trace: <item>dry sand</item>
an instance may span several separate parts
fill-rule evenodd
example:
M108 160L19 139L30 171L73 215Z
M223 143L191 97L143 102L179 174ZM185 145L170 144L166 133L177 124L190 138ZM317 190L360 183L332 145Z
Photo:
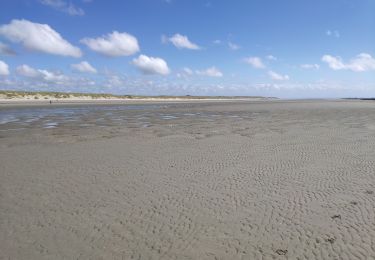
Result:
M4 106L15 105L19 106L44 105L48 105L50 101L56 104L101 104L119 104L148 103L155 102L160 103L179 102L177 103L186 102L192 103L199 102L207 102L218 101L222 102L227 101L258 101L277 100L277 98L269 97L245 97L233 97L197 96L178 96L174 97L172 96L168 97L158 96L153 97L151 96L148 97L136 96L130 98L113 96L107 97L94 97L82 94L81 96L71 96L63 98L57 98L52 95L43 95L38 93L21 95L12 97L8 97L0 92L0 106ZM69 96L69 93L65 94Z
M375 101L270 101L255 103L243 102L176 104L128 109L83 111L80 119L60 122L58 116L49 115L28 124L4 119L0 127L0 259L375 259ZM16 114L20 108L4 108L0 109L0 118L11 110Z

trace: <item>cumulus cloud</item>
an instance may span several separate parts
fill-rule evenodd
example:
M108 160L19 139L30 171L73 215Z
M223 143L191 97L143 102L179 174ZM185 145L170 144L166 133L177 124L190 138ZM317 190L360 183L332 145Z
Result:
M14 55L16 54L14 50L13 50L5 44L1 42L0 43L0 55Z
M53 82L57 83L69 80L69 79L70 78L63 74L58 72L54 72L46 70L39 69L35 69L25 64L21 65L16 68L16 72L17 74L28 78L32 78L41 80L49 82Z
M71 67L73 69L80 72L95 73L97 73L97 70L90 64L86 61L83 61L77 64L72 64Z
M238 45L234 43L230 42L228 42L228 46L230 49L236 51L234 50L239 50L241 47Z
M56 10L67 13L68 14L73 16L77 15L80 16L85 14L85 13L82 9L75 6L70 2L69 3L65 1L61 0L39 0L40 3L47 6L51 7Z
M176 74L177 77L180 78L187 78L193 75L194 75L194 71L191 69L187 67L184 67L181 71Z
M190 68L186 67L183 68L184 73L188 75L192 75L193 73L193 72Z
M49 70L37 70L41 73L42 77L45 81L49 81L58 82L65 81L69 79L67 76L61 73L48 71Z
M0 60L0 76L5 76L10 74L9 70L9 66L4 62Z
M261 59L262 58L256 57L247 57L249 58L245 58L244 61L249 64L253 67L259 69L263 69L267 67L263 64L263 63Z
M41 76L40 72L37 70L25 64L21 65L16 68L16 72L17 74L25 77L36 78Z
M318 70L320 67L320 65L316 64L303 64L302 63L301 68L306 69L314 69Z
M12 20L11 23L0 26L0 34L10 40L10 41L23 44L24 47L30 50L38 51L51 54L66 56L80 57L82 54L79 48L72 45L67 41L61 37L61 35L50 27L49 25L45 24L34 23L27 20Z
M277 73L273 71L268 71L268 74L272 80L280 81L284 81L289 80L289 76L287 75L282 75Z
M81 40L81 43L85 44L92 50L98 52L107 56L115 57L122 56L128 56L132 55L136 53L140 50L137 38L125 32L121 33L114 30L112 33L96 38L85 38Z
M336 57L329 55L325 55L322 57L322 61L327 63L331 69L336 70L347 69L346 65L343 62L341 58L342 57Z
M223 73L218 69L214 66L213 66L203 70L197 70L193 71L193 70L187 67L184 67L180 72L176 74L178 78L185 78L185 79L191 76L196 75L206 76L213 77L222 77L223 75Z
M115 87L117 87L124 86L126 83L124 79L118 75L108 75L106 81L105 80L104 85L110 88Z
M179 49L183 49L184 48L193 50L197 50L202 49L196 44L191 42L188 38L189 37L176 33L178 34L176 34L169 38L163 35L162 38L162 42L165 43L170 42L176 47Z
M272 55L268 55L265 57L269 60L275 61L278 59L274 56Z
M145 55L141 55L137 58L133 58L132 64L138 68L142 73L147 74L155 74L166 75L170 73L170 69L168 67L167 63L163 59L155 57L149 57Z
M200 75L212 77L222 77L223 75L223 74L220 70L213 66L213 67L208 68L204 70L199 70L195 72L199 75Z
M343 62L342 58L338 56L336 57L329 55L325 55L322 57L322 61L327 63L330 68L334 70L351 70L357 72L361 72L366 71L375 70L375 59L369 54L365 53L361 53L347 63Z

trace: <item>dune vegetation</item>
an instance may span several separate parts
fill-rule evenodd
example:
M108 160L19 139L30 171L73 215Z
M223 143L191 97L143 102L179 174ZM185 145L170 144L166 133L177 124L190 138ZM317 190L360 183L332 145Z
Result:
M82 93L68 92L64 92L30 91L22 91L4 90L0 90L0 99L7 100L49 100L64 99L68 100L73 99L81 100L79 99L87 100L118 99L229 99L252 98L264 98L260 96L190 96L192 95L178 96L167 95L153 96L131 95L117 95L105 93Z

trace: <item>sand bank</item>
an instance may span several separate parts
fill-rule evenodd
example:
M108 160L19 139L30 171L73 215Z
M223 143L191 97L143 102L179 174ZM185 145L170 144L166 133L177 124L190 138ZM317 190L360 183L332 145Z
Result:
M80 111L70 109L51 113L27 109L0 110L0 116L9 117L9 110L15 118L0 124L0 259L333 259L375 259L375 210L375 103L360 101L279 101L275 102L259 102L185 103L127 109L111 108Z

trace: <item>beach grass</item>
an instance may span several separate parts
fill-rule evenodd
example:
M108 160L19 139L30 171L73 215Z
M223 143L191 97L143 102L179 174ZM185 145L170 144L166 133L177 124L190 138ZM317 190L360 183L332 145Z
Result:
M146 99L192 99L190 100L199 99L228 99L251 98L264 98L260 96L205 96L183 95L185 96L177 95L176 96L170 95L144 96L145 95L132 95L128 94L122 95L118 95L106 93L90 93L68 92L63 92L41 91L24 91L4 90L0 90L0 99L7 99L11 100L20 99L36 99L34 100L43 99L81 99L79 98L88 99Z

